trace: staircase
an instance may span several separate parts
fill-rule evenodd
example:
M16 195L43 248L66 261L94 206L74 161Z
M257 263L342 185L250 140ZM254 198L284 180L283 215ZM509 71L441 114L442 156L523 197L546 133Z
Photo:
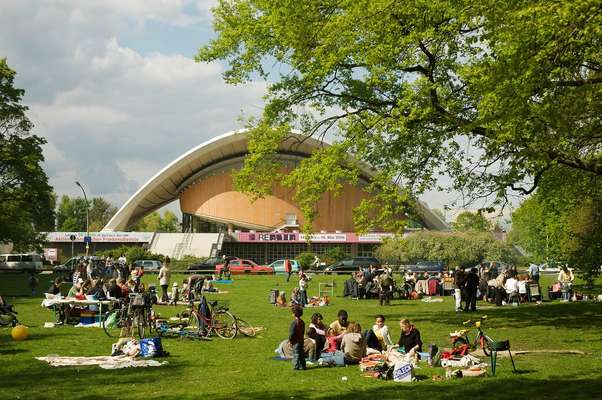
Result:
M210 257L217 257L222 248L223 242L225 237L225 233L219 233L218 239L217 242L212 245L210 253Z
M190 247L192 240L193 236L192 232L191 232L187 230L181 242L177 243L174 247L174 249L172 255L172 259L176 260L180 260L184 254L184 252L190 249Z

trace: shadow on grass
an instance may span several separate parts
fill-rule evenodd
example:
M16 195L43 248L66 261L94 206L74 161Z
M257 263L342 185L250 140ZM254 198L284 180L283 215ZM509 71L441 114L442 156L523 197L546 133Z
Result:
M539 326L561 328L577 328L591 330L600 330L602 326L602 305L594 303L547 303L539 306L530 304L517 307L506 306L469 313L460 313L436 311L415 317L416 322L436 320L439 324L458 325L458 321L462 321L470 319L477 319L483 315L489 316L484 329L488 326L499 328L523 328L527 326ZM502 320L501 324L496 322L497 319Z
M319 393L309 388L293 390L285 392L257 392L241 391L233 398L248 399L265 399L304 398L325 399L351 398L355 400L366 399L462 399L478 398L514 400L518 398L527 399L589 399L600 398L600 390L602 386L600 380L601 376L596 379L584 379L580 380L572 376L568 376L563 379L550 380L532 380L514 377L504 378L487 377L483 378L467 378L454 380L450 382L437 382L427 381L416 383L403 383L395 384L383 382L382 387L355 390L348 384L341 384L341 390L335 393Z

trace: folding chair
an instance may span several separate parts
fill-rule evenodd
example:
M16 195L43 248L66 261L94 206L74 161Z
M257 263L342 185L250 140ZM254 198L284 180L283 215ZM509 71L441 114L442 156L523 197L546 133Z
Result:
M497 351L503 351L507 350L509 353L510 359L512 363L513 371L515 373L519 372L516 369L510 349L509 339L504 341L493 341L490 346L491 356L491 373L494 377L496 372L497 356Z
M541 299L539 284L535 283L536 284L530 284L528 285L529 297L530 301L539 300Z
M319 283L319 289L318 296L320 297L329 296L330 298L334 297L334 291L335 283L336 282L332 281L329 283Z

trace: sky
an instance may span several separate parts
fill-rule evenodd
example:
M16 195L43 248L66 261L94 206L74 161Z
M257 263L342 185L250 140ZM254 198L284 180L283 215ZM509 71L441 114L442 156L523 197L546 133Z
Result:
M28 114L35 126L33 133L45 137L48 143L44 146L45 166L51 184L58 195L80 196L81 192L74 181L81 182L89 197L101 196L119 207L144 183L166 165L188 150L211 138L242 126L241 118L261 114L267 83L260 81L232 87L223 82L221 75L225 67L219 63L196 63L193 58L199 48L213 37L210 8L217 2L210 0L2 0L0 15L0 54L17 73L15 86L25 90L24 102L30 109ZM444 193L430 192L421 198L432 207L441 207L452 199ZM167 207L174 211L180 209L176 201Z

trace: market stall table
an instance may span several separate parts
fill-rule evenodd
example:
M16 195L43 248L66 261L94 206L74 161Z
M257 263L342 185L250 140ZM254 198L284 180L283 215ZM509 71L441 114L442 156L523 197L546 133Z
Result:
M113 304L116 300L79 300L75 298L48 298L44 299L41 305L46 308L52 308L54 316L56 322L56 312L57 306L64 307L68 305L74 307L79 307L83 308L91 306L97 306L99 314L99 322L102 322L102 314L103 306L109 306Z

